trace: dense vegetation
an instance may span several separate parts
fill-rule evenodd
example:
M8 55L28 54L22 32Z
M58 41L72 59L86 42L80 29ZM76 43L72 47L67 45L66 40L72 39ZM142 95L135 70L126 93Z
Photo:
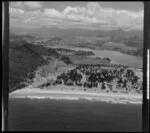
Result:
M34 76L34 72L37 68L39 66L46 64L48 64L48 61L43 59L42 55L43 56L50 56L57 57L60 55L53 49L47 48L40 46L35 45L27 43L23 40L17 40L10 43L9 61L9 78L10 92L16 89L16 88L20 88L26 85L22 82L24 82L28 79L32 79Z
M72 64L72 62L68 56L63 56L62 55L61 60L64 61L67 65Z
M31 50L42 56L48 56L59 57L60 56L56 51L55 49L43 47L42 45L37 45L26 43L25 45L29 47L30 47Z
M143 49L138 49L136 50L127 50L123 51L125 50L120 50L120 52L131 55L138 56L142 57L143 55Z
M77 50L79 51L75 51L75 55L81 56L82 55L87 56L96 55L91 51L85 51Z
M142 82L140 78L136 75L134 71L130 69L126 69L122 67L120 68L115 68L105 67L105 68L99 65L80 65L75 68L75 69L64 72L57 76L56 80L53 83L49 82L46 83L41 86L41 88L53 85L53 86L61 84L69 86L80 86L84 87L85 92L86 90L86 88L96 88L99 90L103 90L107 92L111 92L109 91L116 92L128 93L132 92L137 93L141 93L143 89L142 86Z
M139 56L143 56L143 49L138 49L135 53L134 55Z
M63 51L64 52L68 52L66 53L72 52L74 55L81 56L79 55L84 56L90 56L95 54L91 51L85 51L79 50L77 51L69 49L63 48L56 48L56 50L62 52Z

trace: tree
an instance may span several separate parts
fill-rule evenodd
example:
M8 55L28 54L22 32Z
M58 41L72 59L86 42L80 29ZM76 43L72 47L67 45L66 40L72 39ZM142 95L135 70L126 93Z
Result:
M68 64L72 64L72 62L68 56L62 56L61 59L62 60L68 65Z

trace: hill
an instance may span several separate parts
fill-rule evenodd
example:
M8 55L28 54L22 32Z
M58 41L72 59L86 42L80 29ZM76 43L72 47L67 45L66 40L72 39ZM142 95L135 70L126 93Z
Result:
M41 36L41 37L45 38L49 39L48 38L57 36L60 37L66 38L67 36L67 38L77 36L110 36L117 37L115 36L124 37L136 36L142 38L143 38L143 31L134 30L128 31L124 31L120 29L118 30L97 30L81 29L63 29L55 27L49 28L45 27L29 29L30 28L22 28L12 27L11 30L11 32L19 34L22 34L22 32L28 34Z
M25 86L25 83L21 84L21 82L25 82L28 79L32 79L34 76L34 72L37 68L39 66L43 65L48 64L48 61L43 58L43 56L50 56L57 57L60 55L53 49L47 48L28 43L24 40L20 39L17 39L11 42L10 41L9 59L9 78L10 92L16 89L16 88L20 88L24 86ZM15 38L20 38L16 36L15 36Z

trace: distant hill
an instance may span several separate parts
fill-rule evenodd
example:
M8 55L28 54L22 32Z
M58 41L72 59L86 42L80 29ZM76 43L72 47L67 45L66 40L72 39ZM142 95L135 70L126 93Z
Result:
M118 36L123 37L128 36L128 37L132 36L136 36L142 38L143 38L143 31L136 30L124 31L120 29L118 30L97 30L81 29L61 29L56 27L48 28L47 27L37 28L35 29L34 27L33 29L29 28L20 28L12 27L11 29L11 33L12 32L16 34L19 34L24 33L34 35L38 35L45 38L54 37L56 36L61 37L65 37L69 38L67 37L80 36L115 36L113 37Z
M18 39L16 40L20 39L18 40L25 39L30 39L28 40L32 39L36 39L36 37L31 35L32 34L15 34L11 32L10 33L10 38L11 40L15 40Z
M79 29L62 29L55 27L49 28L45 27L39 28L20 28L12 27L11 30L11 32L19 35L23 35L22 34L27 36L31 35L32 36L39 36L43 38L48 39L50 44L53 45L51 44L63 43L60 45L67 44L77 46L90 47L88 46L94 47L93 43L94 44L96 45L95 48L98 44L98 47L104 43L108 41L106 40L121 44L122 43L129 47L134 47L140 49L144 48L143 47L143 31L137 30L124 31L120 29L118 30L97 30ZM101 39L103 38L107 39L105 40ZM91 42L86 42L89 40ZM60 41L62 42L59 42Z

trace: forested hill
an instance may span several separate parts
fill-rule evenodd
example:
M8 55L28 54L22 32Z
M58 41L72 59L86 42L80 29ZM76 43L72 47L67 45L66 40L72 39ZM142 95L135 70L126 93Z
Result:
M26 41L22 40L17 40L10 42L9 57L9 78L10 92L16 89L16 88L20 88L24 86L24 84L19 83L27 80L28 79L32 79L34 75L35 74L31 72L34 72L37 68L37 67L48 63L49 62L42 57L43 56L48 56L59 57L59 54L53 49L43 47L28 43Z

